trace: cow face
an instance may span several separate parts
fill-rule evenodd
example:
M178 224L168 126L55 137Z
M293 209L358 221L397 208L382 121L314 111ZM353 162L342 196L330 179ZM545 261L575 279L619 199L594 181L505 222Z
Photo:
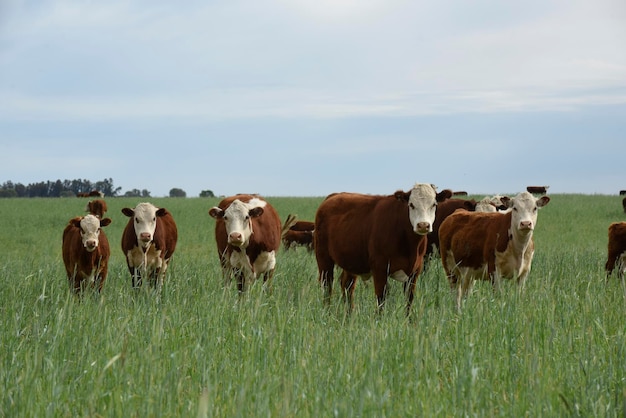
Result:
M511 224L512 229L523 233L533 231L537 220L538 209L548 204L550 199L547 195L537 199L529 192L523 192L508 201L508 206L511 210L512 213Z
M123 214L133 219L134 230L136 234L137 242L143 249L147 249L154 238L157 222L157 217L165 215L167 213L165 209L156 207L150 203L139 203L134 209L126 208L121 209Z
M111 218L100 219L93 215L89 214L81 218L76 218L71 221L74 226L80 228L81 239L84 247L88 252L92 252L99 246L99 237L102 227L109 225L111 222Z
M252 218L257 217L262 215L264 211L265 202L259 199L253 199L246 203L242 202L237 198L224 210L218 207L211 208L209 214L216 219L222 219L225 223L226 231L229 244L238 247L243 248L247 247L249 240L253 233Z
M409 217L410 222L415 233L421 235L425 235L432 232L437 204L437 202L443 200L451 195L451 191L438 195L434 186L430 184L416 184L406 197L408 201ZM400 192L395 194L398 198Z

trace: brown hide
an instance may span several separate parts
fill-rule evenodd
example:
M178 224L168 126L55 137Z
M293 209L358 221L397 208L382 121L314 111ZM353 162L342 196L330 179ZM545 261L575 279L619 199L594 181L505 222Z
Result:
M94 282L90 284L100 292L106 279L108 271L108 262L110 255L110 246L104 230L101 230L98 240L98 247L92 252L87 251L83 245L81 237L80 223L81 217L75 217L69 221L63 232L62 245L62 256L70 286L74 293L79 294L88 285L85 281L95 269L96 270ZM107 218L100 221L101 228L111 223L111 219Z
M304 246L310 251L314 248L313 242L314 232L311 230L296 230L290 229L283 234L282 241L285 249L288 249L297 246L297 245Z
M156 219L156 226L150 249L160 251L159 257L163 260L165 267L176 250L178 233L176 224L170 212L163 208L158 208ZM132 212L128 212L127 207L121 211L126 215L131 214L122 234L121 247L130 273L132 277L132 287L139 287L141 284L141 279L137 283L134 274L136 273L134 267L131 266L127 258L128 252L136 248L142 248L138 242L134 227L134 216L132 216ZM159 271L154 271L149 278L153 286L157 286Z
M293 225L289 228L289 229L293 231L312 231L316 228L314 222L308 221L298 221Z
M474 199L469 200L453 198L450 198L438 203L435 220L433 224L433 231L428 234L428 244L425 256L429 256L434 252L434 248L439 249L439 229L442 222L450 215L458 209L465 209L469 211L474 211L477 203Z
M100 199L96 199L88 202L86 208L85 207L86 212L90 213L99 218L102 219L104 215L108 210L107 205L105 201Z
M622 266L616 266L616 264L623 253L626 252L626 222L615 222L610 225L608 229L608 256L605 265L605 269L608 277L616 267L620 268ZM622 275L620 271L620 278Z

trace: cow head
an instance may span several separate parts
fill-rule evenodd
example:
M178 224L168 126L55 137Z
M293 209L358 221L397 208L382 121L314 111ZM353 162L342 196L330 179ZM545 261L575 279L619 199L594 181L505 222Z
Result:
M156 228L156 223L157 217L163 216L168 213L166 209L156 207L150 203L139 203L134 209L128 208L123 208L121 213L133 219L134 230L136 234L137 242L144 249L148 248L153 239Z
M246 203L236 199L224 210L218 207L214 207L209 210L209 214L216 219L222 219L225 223L226 231L229 244L238 247L243 248L247 247L249 240L253 233L252 222L252 218L257 217L262 215L264 211L265 201L255 198Z
M452 190L446 189L438 194L434 185L430 184L420 184L418 183L408 192L399 191L395 193L395 197L408 203L409 217L410 222L415 233L421 235L425 235L433 231L433 224L437 207L437 203L442 201L452 196Z
M105 227L111 223L111 219L109 218L100 219L93 215L90 214L83 217L78 217L71 220L70 223L74 226L80 229L82 243L85 249L89 252L93 252L99 245L99 236L101 231L101 227Z
M512 215L511 222L511 226L513 230L525 233L533 231L537 221L538 209L548 204L551 199L547 196L543 196L539 198L535 198L530 192L522 192L507 202L507 206L511 209Z

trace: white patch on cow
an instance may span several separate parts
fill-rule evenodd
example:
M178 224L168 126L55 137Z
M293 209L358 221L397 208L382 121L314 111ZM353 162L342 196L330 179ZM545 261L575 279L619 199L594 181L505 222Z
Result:
M252 198L246 204L250 209L258 207L265 208L267 204L267 202L261 199L257 198Z
M260 199L254 198L249 203L245 203L236 198L224 212L224 221L229 244L242 248L246 248L253 233L252 225L252 221L249 214L250 210L257 207L264 207L266 203Z
M97 248L99 244L100 226L100 219L93 215L90 214L83 217L80 222L80 232L83 245L87 251L92 252Z
M246 278L247 279L254 280L260 275L273 270L276 265L275 251L267 252L261 252L256 259L253 266L250 262L250 259L244 251L232 251L229 261L233 269L241 270Z
M401 282L406 282L409 280L409 276L402 270L398 270L390 274L390 277L395 280Z
M409 218L414 231L416 234L425 235L433 231L432 226L435 219L435 214L437 205L436 196L436 191L433 185L429 184L415 184L410 193L408 205L409 207Z
M136 234L137 242L145 249L147 249L153 239L156 228L156 212L159 209L150 203L139 203L134 209L133 221L134 229Z
M476 204L475 211L478 212L485 212L487 213L491 212L495 212L497 211L496 207L492 203L492 199L489 197L485 197Z

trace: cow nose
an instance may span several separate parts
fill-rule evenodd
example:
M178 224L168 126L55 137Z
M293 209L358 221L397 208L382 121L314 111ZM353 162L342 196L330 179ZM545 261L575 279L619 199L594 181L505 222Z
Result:
M92 250L96 248L97 246L97 241L95 240L87 240L85 243L85 247L90 250Z
M231 242L241 242L242 240L242 234L238 232L232 232L229 236Z
M140 237L142 241L149 241L151 238L151 234L146 232L144 232L140 234Z
M520 224L520 229L532 229L532 221L521 221Z
M430 230L430 223L428 222L418 222L417 225L417 232L422 233L431 231Z

